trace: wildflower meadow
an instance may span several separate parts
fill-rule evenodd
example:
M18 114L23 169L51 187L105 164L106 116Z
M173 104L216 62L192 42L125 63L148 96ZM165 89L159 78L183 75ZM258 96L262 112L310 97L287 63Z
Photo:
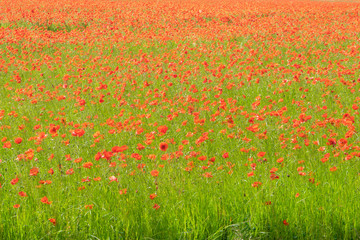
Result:
M0 239L315 239L360 239L360 8L357 1L244 0L1 0L0 8Z

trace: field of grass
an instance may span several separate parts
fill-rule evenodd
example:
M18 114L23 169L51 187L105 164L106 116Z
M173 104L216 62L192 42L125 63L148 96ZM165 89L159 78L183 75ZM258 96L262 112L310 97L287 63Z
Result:
M308 1L166 0L56 0L2 0L0 7L0 239L360 239L360 118L360 4L353 2Z

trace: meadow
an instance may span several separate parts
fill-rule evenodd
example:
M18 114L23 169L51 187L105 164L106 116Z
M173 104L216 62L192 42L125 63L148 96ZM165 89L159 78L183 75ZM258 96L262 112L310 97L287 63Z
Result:
M359 134L360 78L360 4L355 2L313 1L181 0L56 0L1 0L0 8L0 239L309 239L360 239L360 138Z

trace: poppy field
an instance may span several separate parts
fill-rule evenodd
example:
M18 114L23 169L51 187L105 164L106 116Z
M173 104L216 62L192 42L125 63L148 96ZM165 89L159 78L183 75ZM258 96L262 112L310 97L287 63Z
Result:
M0 239L360 239L360 233L360 13L360 4L355 2L316 1L178 0L61 0L55 1L3 0L0 6Z

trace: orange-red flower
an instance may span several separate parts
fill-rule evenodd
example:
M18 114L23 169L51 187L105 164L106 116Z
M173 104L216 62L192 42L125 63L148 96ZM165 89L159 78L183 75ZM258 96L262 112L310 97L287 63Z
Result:
M84 135L85 133L84 129L76 129L71 131L72 136L80 137Z
M45 204L49 204L49 205L53 202L49 202L48 198L45 196L41 199L41 202Z
M36 176L39 172L39 169L36 167L32 167L34 168L30 169L30 174L28 175L32 176Z
M70 175L74 174L74 172L73 168L69 169L66 171L67 176L68 175Z
M52 218L50 218L49 220L55 227L56 223L56 219Z
M94 165L93 164L92 162L87 162L85 163L84 163L82 167L85 168L92 169L90 168Z
M51 175L55 174L54 173L54 170L52 168L47 172Z
M263 184L260 182L254 182L252 185L252 187L256 187L255 188L260 186L261 185Z
M127 193L127 189L126 188L124 189L119 190L119 194L121 195L125 194L124 195Z
M159 126L158 129L159 133L163 135L164 133L165 135L168 130L168 128L165 124L164 126Z
M153 177L157 177L159 175L159 171L157 170L153 170L152 169L151 174Z
M17 184L19 180L19 179L17 176L14 180L13 178L10 183L13 185Z
M3 148L11 148L11 146L12 146L10 141L8 141L4 143Z
M259 157L264 157L266 153L267 152L260 152L256 155Z
M27 194L25 192L21 191L17 194L19 194L19 196L23 197L27 197Z
M164 142L161 142L159 145L159 149L162 151L166 151L168 148L168 144Z
M118 180L115 176L111 176L109 177L110 183L115 181L118 182Z
M120 146L115 146L112 148L112 152L114 153L123 152L128 149L128 146L124 145L122 146L118 147Z
M330 168L330 171L333 172L337 170L337 168L338 167L334 166Z

